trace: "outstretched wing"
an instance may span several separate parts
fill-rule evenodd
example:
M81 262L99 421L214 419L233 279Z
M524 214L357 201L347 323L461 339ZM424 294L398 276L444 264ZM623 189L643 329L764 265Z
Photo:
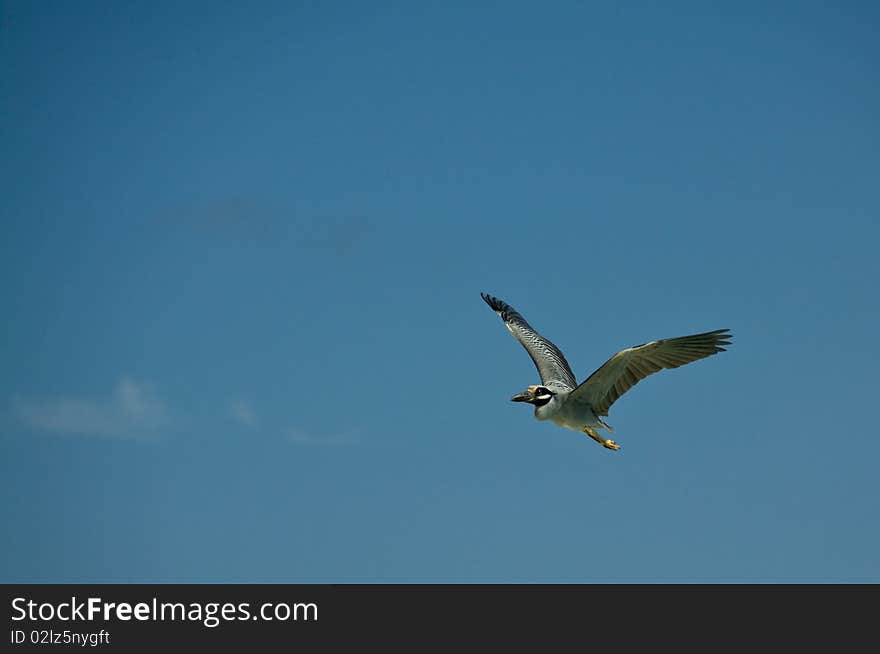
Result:
M512 307L503 301L485 293L480 293L483 300L501 317L509 331L524 347L533 361L540 375L543 385L565 386L567 391L573 389L577 386L576 380L565 358L559 349L551 342L543 337L529 325L523 317Z
M612 357L579 386L569 397L569 401L585 402L589 404L597 416L607 416L609 407L620 397L641 380L662 369L671 369L722 352L732 336L726 328L705 333L654 341L620 351Z

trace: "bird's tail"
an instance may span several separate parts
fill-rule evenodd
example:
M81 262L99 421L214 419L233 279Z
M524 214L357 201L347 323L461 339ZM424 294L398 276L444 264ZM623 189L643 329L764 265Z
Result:
M602 426L610 432L614 433L614 428L606 423L600 418L597 415L597 419Z

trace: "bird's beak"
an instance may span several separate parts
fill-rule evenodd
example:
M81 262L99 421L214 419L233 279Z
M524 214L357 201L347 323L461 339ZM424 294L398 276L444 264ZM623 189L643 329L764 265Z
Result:
M529 402L532 398L532 394L528 392L523 392L518 394L511 398L511 401L516 402Z

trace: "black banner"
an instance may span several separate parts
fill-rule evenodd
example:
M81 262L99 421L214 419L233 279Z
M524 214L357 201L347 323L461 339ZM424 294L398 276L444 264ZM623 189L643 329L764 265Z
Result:
M860 633L868 634L880 597L877 586L529 585L98 585L5 585L8 652L44 649L49 652L99 648L120 651L174 651L199 648L301 647L327 649L338 646L395 645L416 650L439 644L458 647L534 644L544 650L575 643L580 647L615 646L652 647L687 644L709 647L738 643L742 646L816 644L826 637L837 648L848 642L857 643Z

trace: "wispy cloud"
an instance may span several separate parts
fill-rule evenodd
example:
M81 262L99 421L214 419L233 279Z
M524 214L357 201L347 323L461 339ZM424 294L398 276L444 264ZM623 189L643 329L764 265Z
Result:
M241 425L249 429L255 429L259 427L260 421L252 404L247 400L240 398L232 400L229 405L229 414Z
M373 231L372 223L360 215L297 215L294 208L268 203L263 198L230 195L216 197L203 202L186 202L174 207L169 207L156 216L157 222L176 232L188 232L212 239L233 239L237 242L248 240L262 241L283 239L294 233L291 244L304 253L345 257L358 254L367 247Z
M288 442L310 446L340 446L358 443L360 439L355 431L350 430L327 433L311 431L300 427L290 427L278 429L278 427L266 423L251 401L242 397L238 397L229 401L227 405L227 413L234 421L254 434L272 438L280 436Z
M357 435L351 432L347 432L328 434L317 434L298 428L293 427L285 430L284 435L287 440L294 443L305 445L328 446L339 446L357 443L359 439Z
M55 433L118 439L143 439L155 437L168 422L168 412L164 403L155 395L147 384L123 377L108 398L87 398L66 396L46 398L16 398L13 402L13 407L18 418L32 430Z

